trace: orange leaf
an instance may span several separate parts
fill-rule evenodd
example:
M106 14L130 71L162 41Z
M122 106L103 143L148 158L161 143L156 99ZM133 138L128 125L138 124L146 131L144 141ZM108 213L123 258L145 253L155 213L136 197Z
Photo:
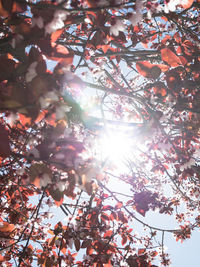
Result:
M24 126L29 125L30 127L31 123L31 118L29 117L24 116L26 115L20 114L19 113L19 117L20 123Z
M1 0L0 3L0 16L7 17L12 10L12 6L13 4L11 0Z
M4 260L4 256L0 255L0 262L4 262L5 258Z
M167 22L168 21L167 17L163 17L165 16L162 17L160 18Z
M105 232L104 237L105 239L107 237L111 237L113 233L113 231L111 230L107 230L109 231Z
M102 45L101 47L104 53L106 53L108 51L109 47L109 45Z
M65 46L61 45L54 45L53 43L52 47L53 45L53 52L51 58L53 60L60 61L60 60L64 61L62 60L68 60L68 58L70 62L72 61L73 57L73 53L69 52L69 51Z
M40 179L41 178L37 177L31 182L37 187L40 188Z
M89 255L91 255L93 253L94 249L93 250L92 246L89 245L86 250L86 254Z
M156 66L160 68L162 72L165 72L169 70L169 66L168 66L164 64L157 64L159 65L154 64L154 66Z
M40 111L39 115L38 116L35 121L35 123L39 123L42 119L44 119L45 116L47 112L45 111Z
M146 251L146 249L138 249L138 255L141 255L145 253Z
M56 52L61 54L65 55L69 54L69 51L65 46L61 45L56 45Z
M160 82L156 82L158 83L154 83L154 85L153 89L155 94L157 95L161 95L163 98L167 93L166 88L164 83Z
M195 0L184 0L186 1L182 1L181 6L186 9L192 6L192 5L194 1Z
M172 67L176 67L180 65L182 65L181 61L178 56L168 48L165 48L161 50L161 54L162 60L169 64Z
M57 205L59 207L61 205L62 205L64 199L62 198L58 201L55 200L56 207Z
M10 224L6 222L0 222L0 232L12 232L14 229L14 224Z
M145 49L148 49L148 42L141 42L141 43Z
M23 3L18 3L14 2L12 8L12 13L21 13L26 11L27 7L27 6L25 2Z
M64 29L58 29L58 30L52 33L51 36L51 40L54 44L56 42L59 37L60 37L63 32Z

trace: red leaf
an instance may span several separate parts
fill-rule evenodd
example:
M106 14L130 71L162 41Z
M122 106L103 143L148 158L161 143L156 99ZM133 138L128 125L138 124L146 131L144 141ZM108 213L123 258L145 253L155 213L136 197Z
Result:
M14 229L14 224L10 224L7 222L0 222L0 232L12 232Z
M133 202L133 200L129 200L126 202L126 206L131 205Z
M169 66L168 66L164 64L156 64L158 65L154 65L160 68L162 72L165 72L169 70Z
M174 35L174 38L177 43L180 43L181 39L181 38L178 32L177 31Z
M1 3L3 8L10 13L11 13L13 4L13 1L11 0L1 0Z
M171 70L166 74L166 78L167 84L169 88L169 89L178 90L179 90L178 88L180 87L176 86L182 83L181 78L178 72L174 69L173 69Z
M20 114L19 113L19 118L20 122L23 126L27 126L27 127L31 125L31 118L29 117L24 116L26 115Z
M56 238L55 236L53 237L48 239L48 242L49 246L54 246Z
M81 248L86 248L91 244L91 240L89 238L88 240L84 240L81 246Z
M102 45L101 47L104 53L106 53L108 50L110 46L108 45Z
M0 1L0 16L4 17L8 17L8 13L4 7L2 1Z
M78 251L80 250L80 240L79 239L75 239L74 242L74 244L77 252Z
M62 34L64 29L58 29L58 30L52 33L51 36L51 40L53 43L57 41L57 40L61 35Z
M160 82L156 82L155 84L154 82L154 87L153 88L155 95L160 95L164 97L167 93L166 87L164 83Z
M110 238L112 236L113 232L112 230L109 230L105 232L104 237L105 238Z
M115 206L115 209L120 209L123 205L123 203L122 202L118 202Z
M142 61L144 62L137 62L136 64L136 68L141 75L147 78L153 79L157 79L160 75L161 74L161 70L159 66L160 65L151 64L151 63L147 61Z
M52 60L56 60L57 61L69 59L69 62L71 62L73 58L73 54L70 52L69 51L65 46L61 45L53 45L52 50L53 48L51 58Z
M161 50L161 56L163 61L164 61L172 67L176 67L180 65L182 65L181 61L178 56L168 48L165 48Z
M176 50L177 55L178 54L181 54L182 53L182 49L181 46L178 46Z
M102 213L101 215L101 219L104 220L102 221L109 220L109 216L105 213Z
M4 256L0 255L0 262L4 262L5 261Z
M110 219L112 220L116 220L117 218L117 214L115 212L111 212Z
M103 205L102 210L106 211L107 210L112 210L114 208L112 206L108 205L105 206L104 207Z
M144 210L141 208L137 206L136 207L137 212L141 214L141 215L145 217L146 211L147 210Z
M89 255L91 255L92 254L94 250L91 245L89 245L86 250L86 254Z
M192 6L192 5L194 1L195 0L185 0L187 1L182 1L181 6L186 9Z
M0 125L0 156L2 157L6 157L10 156L11 152L9 142L8 132L1 123Z
M12 9L12 13L21 13L26 11L27 7L26 3L18 3L14 2L13 5Z
M123 235L122 236L122 241L121 242L122 246L126 244L127 242L127 236Z
M66 72L65 68L73 63L73 56L71 53L71 57L66 58L59 60L58 64L55 66L54 71L55 74L59 74L61 75L65 73L66 73ZM73 77L76 77L74 74Z
M56 207L57 205L59 207L61 205L62 205L64 199L62 198L58 201L55 200Z
M186 65L188 62L186 58L182 56L179 57L182 64L182 65Z
M141 255L145 253L146 251L146 249L138 249L138 255Z
M128 223L128 221L126 217L125 217L123 212L121 210L120 212L119 210L118 215L119 220L120 220L124 223Z

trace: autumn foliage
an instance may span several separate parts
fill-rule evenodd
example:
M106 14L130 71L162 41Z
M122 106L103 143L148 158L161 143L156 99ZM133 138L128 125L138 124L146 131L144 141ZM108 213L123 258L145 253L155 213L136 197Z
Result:
M168 266L171 260L164 247L165 235L173 235L177 241L183 241L191 237L191 233L200 226L199 208L200 204L200 91L199 16L200 2L196 0L168 0L164 1L120 0L41 1L25 0L0 0L0 184L0 266L75 266L114 267L118 266L143 267L156 267L159 261L162 266ZM101 141L103 135L114 136L126 126L126 136L130 135L130 145L131 151L118 161L110 155L103 155ZM156 226L148 223L148 214L156 211L161 216L170 216L179 226L170 229L165 225ZM136 229L138 224L145 229L145 233ZM124 167L120 167L123 161Z

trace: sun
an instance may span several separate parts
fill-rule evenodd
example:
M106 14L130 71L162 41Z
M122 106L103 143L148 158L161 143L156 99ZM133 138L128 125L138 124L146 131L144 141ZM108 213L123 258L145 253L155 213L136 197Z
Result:
M122 129L116 128L118 129L106 129L100 138L100 149L102 157L104 160L116 166L121 167L124 162L133 155L135 141L133 136L131 135L130 130L131 129Z

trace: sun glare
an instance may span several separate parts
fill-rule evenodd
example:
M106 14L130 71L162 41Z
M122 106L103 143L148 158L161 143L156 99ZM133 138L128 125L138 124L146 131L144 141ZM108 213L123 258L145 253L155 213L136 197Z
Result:
M128 131L120 131L116 129L115 130L111 129L113 130L108 130L104 132L103 136L101 137L100 144L102 157L106 160L107 160L111 163L118 166L124 163L133 153L134 138L130 136Z

